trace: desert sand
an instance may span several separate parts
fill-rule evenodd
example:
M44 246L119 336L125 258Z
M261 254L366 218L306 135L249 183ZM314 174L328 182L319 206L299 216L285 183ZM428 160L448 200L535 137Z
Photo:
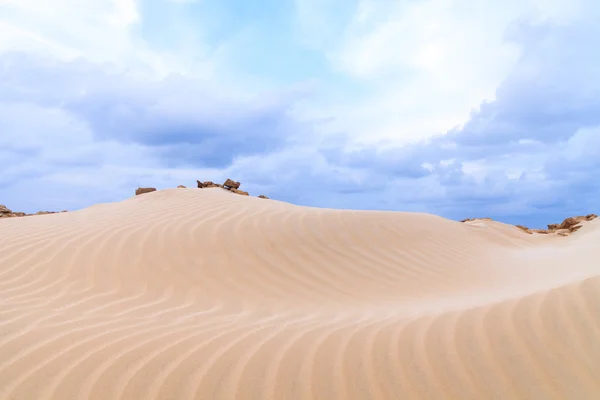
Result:
M525 234L516 227L491 221L456 222L428 214L320 209L237 195L218 189L167 189L73 212L0 220L0 399L578 399L600 399L600 219L592 220L570 237Z

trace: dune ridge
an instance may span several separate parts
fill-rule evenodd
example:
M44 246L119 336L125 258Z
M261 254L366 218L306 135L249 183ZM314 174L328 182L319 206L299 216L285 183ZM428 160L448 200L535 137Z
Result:
M0 399L462 399L593 399L600 398L600 219L588 222L573 236L525 235L518 228L488 220L465 224L427 214L319 209L232 194L220 189L166 189L73 212L1 220L0 228Z

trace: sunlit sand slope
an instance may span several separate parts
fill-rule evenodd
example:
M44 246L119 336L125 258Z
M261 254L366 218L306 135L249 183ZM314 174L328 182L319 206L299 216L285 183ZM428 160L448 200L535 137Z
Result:
M600 399L600 220L591 221L571 237L527 235L515 227L489 221L466 225L427 214L347 211L309 208L232 194L220 189L172 189L145 194L118 203L102 204L76 212L0 220L0 399L586 399Z

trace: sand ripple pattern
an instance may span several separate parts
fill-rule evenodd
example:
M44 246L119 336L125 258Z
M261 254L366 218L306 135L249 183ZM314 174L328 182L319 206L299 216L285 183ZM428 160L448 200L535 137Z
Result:
M347 211L300 207L276 201L237 196L218 189L181 189L160 191L75 212L0 221L0 399L549 399L599 399L600 391L600 224L592 221L570 238L523 235L517 228L492 222L475 225L462 224L427 214Z

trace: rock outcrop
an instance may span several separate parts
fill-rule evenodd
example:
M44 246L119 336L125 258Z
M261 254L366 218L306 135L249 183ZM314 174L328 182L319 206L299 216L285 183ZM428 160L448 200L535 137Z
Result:
M581 226L578 226L581 222L586 221L590 221L598 217L596 214L589 214L585 216L579 216L566 218L562 223L558 224L548 224L548 230L553 230L566 229L570 230L575 229L573 228L577 229Z
M33 214L28 214L24 212L15 212L9 209L5 206L4 205L0 205L0 218L7 218L22 217L36 215L54 214L58 212L54 211L38 211L37 213ZM65 210L59 212L65 212L68 212Z
M236 194L245 196L249 196L249 193L240 189L241 183L232 179L228 178L223 184L218 184L211 181L203 181L197 180L197 187L202 189L207 188L219 187L228 191ZM264 195L260 195L259 198L268 199L268 197Z
M467 218L460 221L460 222L464 223L465 222L478 221L476 220L487 221L493 221L491 220L493 219L485 217L487 218Z
M567 218L559 224L548 224L548 229L532 229L522 225L516 225L517 228L528 234L555 234L561 236L568 236L582 227L582 222L586 221L590 221L598 217L596 214L589 214L585 216L579 216ZM479 220L492 220L489 218L468 218L459 222L467 222Z
M234 181L232 179L228 179L224 182L223 186L226 188L231 189L239 189L240 185L240 182Z
M135 195L139 195L147 193L156 191L158 189L154 188L144 188L140 187L136 189L135 194Z
M219 185L211 181L200 182L202 181L197 180L198 189L199 188L207 188L218 187L222 187L223 189L223 185Z

